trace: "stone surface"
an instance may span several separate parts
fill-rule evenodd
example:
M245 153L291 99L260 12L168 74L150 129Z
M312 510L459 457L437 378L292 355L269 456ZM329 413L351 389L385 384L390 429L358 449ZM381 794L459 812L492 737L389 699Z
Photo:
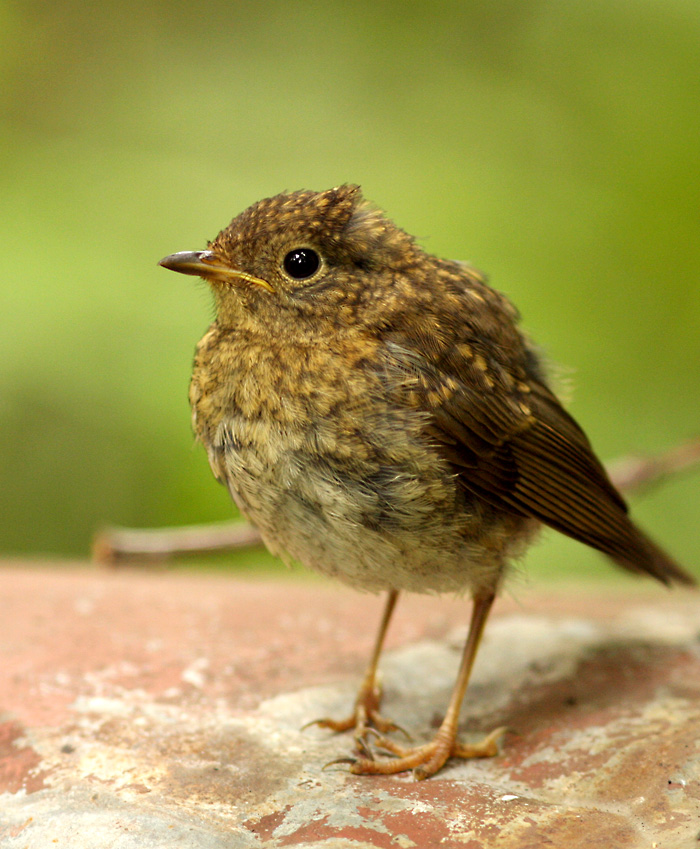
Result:
M95 570L80 566L55 568L5 563L0 578L0 848L45 849L52 846L134 849L273 847L441 847L673 849L700 845L700 599L695 592L665 591L648 583L628 581L616 588L543 590L522 588L500 600L487 631L463 712L463 738L476 738L500 724L512 727L500 756L486 761L452 762L436 777L420 783L410 777L355 777L342 765L322 766L351 752L350 736L300 726L317 716L346 714L364 667L381 607L380 599L354 594L337 585L285 580L252 582L212 575ZM383 665L384 711L421 740L429 737L440 718L454 680L468 617L467 601L412 596L401 599Z

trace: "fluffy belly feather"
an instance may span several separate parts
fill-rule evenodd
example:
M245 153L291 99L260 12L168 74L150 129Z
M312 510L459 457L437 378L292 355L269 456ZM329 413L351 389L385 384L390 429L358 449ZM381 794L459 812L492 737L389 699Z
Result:
M275 427L251 440L251 423L238 416L223 421L209 456L214 470L227 486L238 507L261 532L268 548L286 561L293 560L360 589L375 591L393 589L421 592L457 592L495 585L512 550L513 532L525 522L521 517L496 517L484 502L470 501L437 455L426 463L425 444L388 462L388 453L375 446L377 461L368 468L365 457L356 470L344 460L336 463L332 453L309 453L301 443L320 442L318 434L290 435Z

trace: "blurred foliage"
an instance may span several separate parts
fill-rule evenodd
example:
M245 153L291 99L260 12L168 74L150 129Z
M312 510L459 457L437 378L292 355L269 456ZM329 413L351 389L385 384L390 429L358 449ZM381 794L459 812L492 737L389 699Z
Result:
M662 449L698 432L700 372L700 109L700 6L696 0L472 0L468 2L254 2L46 3L0 1L1 219L3 223L0 359L0 549L12 552L86 553L93 530L103 522L150 526L224 518L231 514L228 497L213 481L201 449L192 450L186 397L192 349L212 316L204 285L167 273L155 265L168 252L203 247L231 217L253 201L283 189L324 188L351 180L434 253L473 261L520 306L526 326L554 361L575 370L573 409L603 456ZM698 477L687 476L634 503L636 515L689 566L700 563ZM560 568L589 559L585 549L551 535L529 558Z

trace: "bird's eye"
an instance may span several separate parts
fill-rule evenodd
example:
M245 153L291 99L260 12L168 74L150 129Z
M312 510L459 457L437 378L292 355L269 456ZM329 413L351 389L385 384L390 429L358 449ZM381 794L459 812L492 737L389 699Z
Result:
M312 276L318 269L321 263L320 257L316 251L310 248L297 248L288 252L284 258L283 264L285 272L291 277L298 280L305 279Z

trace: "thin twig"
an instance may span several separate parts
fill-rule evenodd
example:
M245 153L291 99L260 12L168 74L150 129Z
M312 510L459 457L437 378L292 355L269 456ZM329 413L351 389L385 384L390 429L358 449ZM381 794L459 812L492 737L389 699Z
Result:
M607 464L607 469L615 486L626 493L631 492L661 483L670 476L692 468L700 464L700 437L697 437L655 456L643 457L632 455L618 459Z
M252 526L239 521L213 524L154 529L106 528L96 535L93 545L93 557L97 562L115 565L132 560L163 561L181 554L210 552L254 547L263 544L259 532ZM611 462L607 467L616 488L628 493L663 482L671 476L700 465L700 436L655 456L627 456Z
M250 525L239 521L200 525L144 529L109 527L97 533L93 542L93 559L100 563L115 565L132 560L162 561L178 555L192 553L204 553L253 547L261 545L262 541L258 530Z

